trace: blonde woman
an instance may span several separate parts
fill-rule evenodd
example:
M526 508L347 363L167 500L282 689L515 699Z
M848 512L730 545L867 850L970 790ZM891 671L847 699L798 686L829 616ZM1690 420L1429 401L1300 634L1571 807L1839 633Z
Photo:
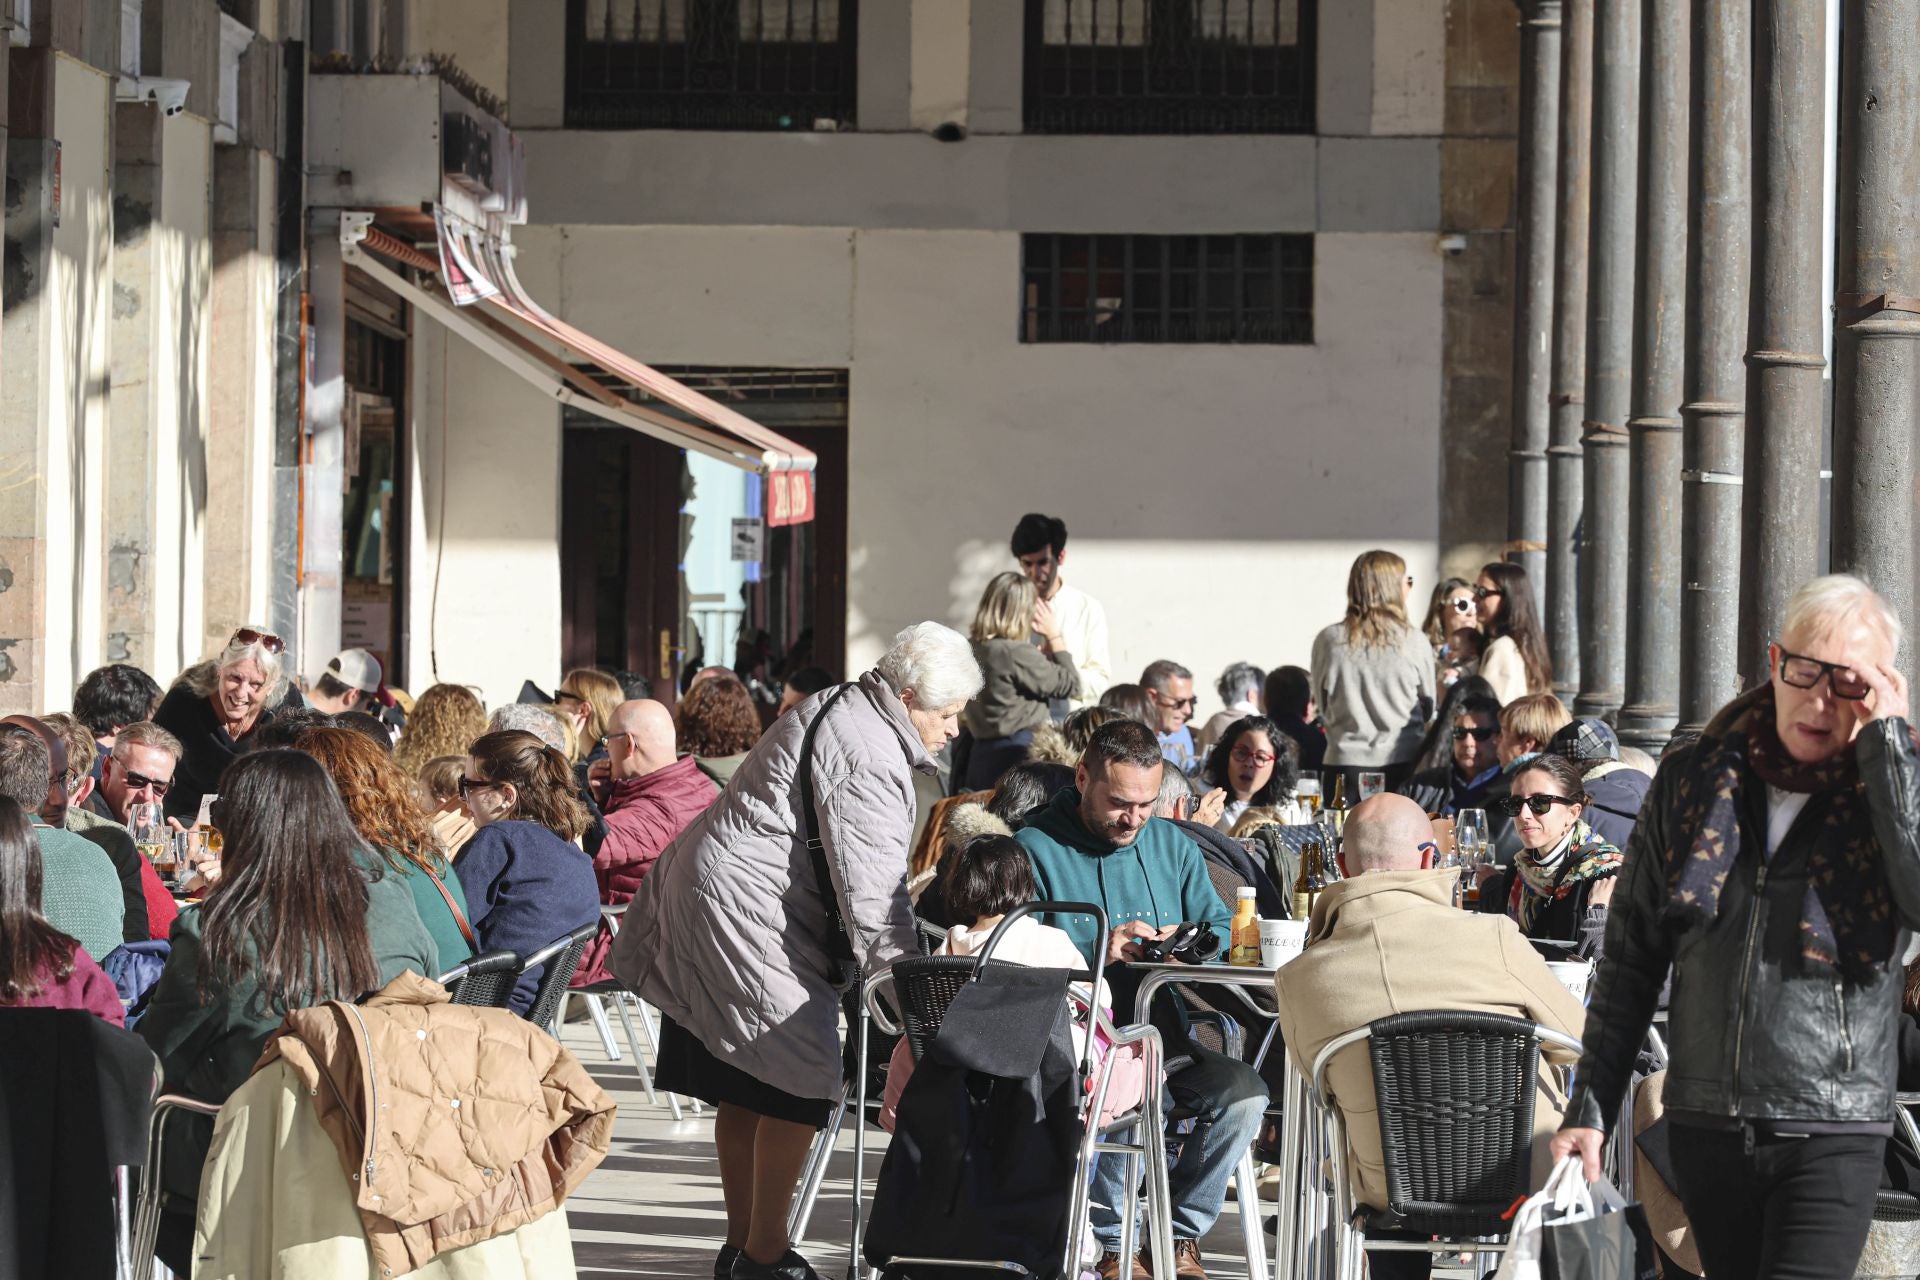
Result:
M1063 646L1058 625L1049 609L1042 607L1034 584L1022 574L1009 571L992 578L982 595L968 637L986 683L967 707L963 718L972 740L959 790L990 790L1005 771L1026 759L1035 729L1050 722L1050 700L1076 697L1080 684L1073 657ZM1043 643L1037 648L1031 639L1037 633Z
M487 713L479 697L470 689L461 685L442 683L430 686L417 698L394 749L394 761L416 778L430 761L446 755L464 759L470 745L488 731Z
M615 709L626 699L624 688L612 674L593 668L577 668L567 672L555 694L554 710L568 721L576 735L575 764L585 763L601 754L607 726Z
M1364 770L1384 771L1389 791L1410 777L1436 697L1436 669L1427 639L1409 620L1406 607L1414 585L1403 558L1387 550L1369 550L1356 559L1349 573L1345 618L1321 631L1312 646L1311 679L1313 696L1324 718L1328 740L1324 766L1345 772L1348 799L1357 800L1357 773Z

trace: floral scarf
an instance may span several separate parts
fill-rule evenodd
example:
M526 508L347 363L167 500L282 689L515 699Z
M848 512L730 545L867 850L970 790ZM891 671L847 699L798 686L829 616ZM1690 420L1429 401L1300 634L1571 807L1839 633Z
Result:
M1853 749L1814 766L1793 760L1777 736L1773 685L1769 682L1726 705L1707 727L1687 772L1678 782L1666 870L1670 897L1663 917L1686 928L1707 922L1717 914L1724 885L1738 858L1741 836L1737 803L1748 769L1763 783L1786 791L1812 795L1818 821L1809 852L1809 876L1799 927L1802 957L1809 962L1861 978L1889 964L1898 927Z
M1623 860L1620 850L1595 835L1585 821L1577 819L1565 838L1550 851L1539 855L1523 848L1514 857L1519 874L1513 877L1507 913L1529 935L1538 915L1547 904L1565 899L1582 884L1618 874Z

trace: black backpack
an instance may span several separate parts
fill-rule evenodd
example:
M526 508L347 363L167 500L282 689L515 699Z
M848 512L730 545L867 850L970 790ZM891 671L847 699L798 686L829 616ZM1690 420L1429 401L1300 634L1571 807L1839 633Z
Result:
M1072 1184L1081 1129L1077 1065L1069 1032L1068 970L1031 968L990 961L955 996L898 1104L896 1131L879 1173L864 1253L875 1267L898 1255L1015 1262L1036 1276L1056 1276L1065 1251ZM917 1264L885 1268L882 1275L898 1280L968 1280L980 1271Z

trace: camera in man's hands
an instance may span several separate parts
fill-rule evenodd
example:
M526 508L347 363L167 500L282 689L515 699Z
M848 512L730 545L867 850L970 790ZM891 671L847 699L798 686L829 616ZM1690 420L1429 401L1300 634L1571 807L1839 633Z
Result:
M1187 922L1179 925L1164 939L1142 939L1139 944L1140 960L1149 963L1165 963L1172 962L1194 964L1204 963L1218 954L1222 947L1221 937L1208 922Z

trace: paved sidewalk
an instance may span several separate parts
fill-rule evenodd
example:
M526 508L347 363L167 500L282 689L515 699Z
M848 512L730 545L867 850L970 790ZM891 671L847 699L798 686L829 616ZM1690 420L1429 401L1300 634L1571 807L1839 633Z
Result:
M645 1276L707 1280L724 1233L725 1217L708 1116L674 1122L664 1104L649 1107L622 1044L623 1061L610 1065L589 1023L567 1024L563 1040L620 1106L611 1154L567 1204L578 1274L582 1277ZM804 1253L825 1278L841 1280L847 1270L853 1137L850 1129L843 1134L814 1215ZM1231 1200L1203 1252L1214 1280L1246 1276L1237 1216ZM869 1187L887 1136L873 1128L869 1132Z

